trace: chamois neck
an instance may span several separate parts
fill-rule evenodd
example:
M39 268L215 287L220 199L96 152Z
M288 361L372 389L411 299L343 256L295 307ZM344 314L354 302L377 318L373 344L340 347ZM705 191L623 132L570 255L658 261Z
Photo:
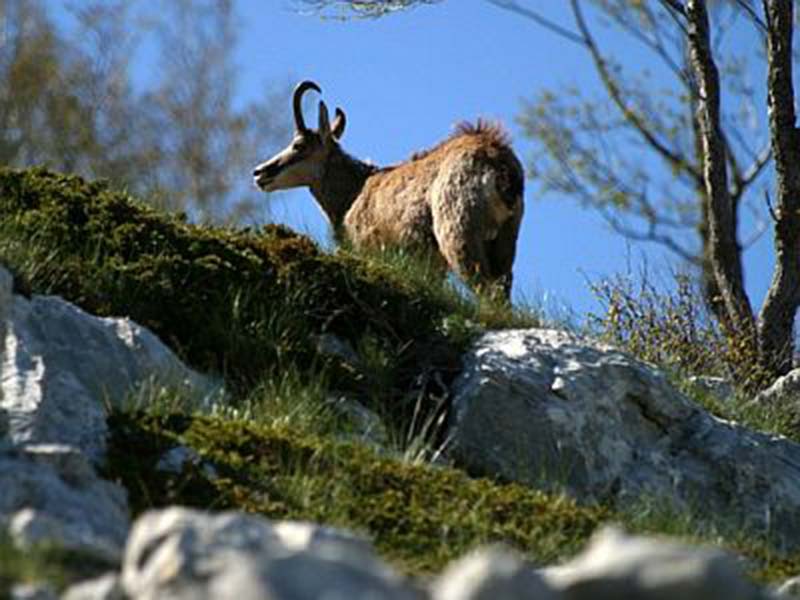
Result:
M323 174L318 183L311 186L311 191L332 224L335 234L339 235L347 212L362 189L367 179L378 168L352 157L337 147L331 151L323 167Z

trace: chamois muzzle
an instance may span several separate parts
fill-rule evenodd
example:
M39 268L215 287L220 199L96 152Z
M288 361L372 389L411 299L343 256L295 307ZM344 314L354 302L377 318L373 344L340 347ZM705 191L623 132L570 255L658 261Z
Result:
M254 183L260 188L265 191L270 191L269 188L270 184L280 170L280 164L276 161L269 161L256 166L253 172Z

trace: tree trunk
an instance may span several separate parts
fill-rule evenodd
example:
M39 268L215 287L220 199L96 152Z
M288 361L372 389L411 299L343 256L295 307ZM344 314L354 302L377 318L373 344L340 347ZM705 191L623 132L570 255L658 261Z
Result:
M771 143L775 162L776 176L775 237L776 264L771 285L759 316L759 344L763 366L776 374L782 374L791 369L794 347L794 320L800 299L800 133L796 125L792 74L793 0L764 0L764 11L767 20L768 60L768 107Z
M701 243L700 265L701 269L700 273L703 296L707 307L717 321L726 330L731 329L731 324L727 322L727 316L722 296L716 277L711 256L709 213L710 209L704 181L695 179L695 191L700 209L700 220L696 230ZM699 166L698 171L703 174L705 167L702 130L698 114L695 108L700 105L695 86L691 86L690 108L694 111L691 116L696 164Z
M710 45L708 15L705 0L688 0L686 8L690 62L698 88L697 113L702 145L703 169L708 216L708 255L724 309L724 318L720 319L732 346L742 352L742 362L757 360L758 355L756 327L752 309L744 288L741 251L737 238L735 206L729 191L725 145L721 129L719 76ZM738 379L745 379L749 374L740 370L736 374Z

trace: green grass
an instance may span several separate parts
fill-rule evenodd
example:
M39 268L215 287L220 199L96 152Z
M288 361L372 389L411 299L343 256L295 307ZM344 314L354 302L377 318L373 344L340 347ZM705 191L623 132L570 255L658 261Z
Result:
M691 543L721 546L743 557L748 575L761 582L778 581L800 570L800 555L781 554L767 538L704 517L701 507L693 511L678 511L656 499L645 499L623 510L600 506L581 506L563 495L483 478L471 478L457 469L414 463L346 441L334 434L319 435L301 431L280 418L280 410L259 421L234 417L121 411L111 415L110 463L105 475L122 482L129 491L134 512L174 503L211 509L236 509L261 514L270 518L310 520L356 530L371 539L382 556L401 571L416 576L438 573L446 564L478 546L490 543L505 543L524 553L533 564L546 565L566 560L580 550L600 524L617 522L633 533L671 535ZM193 448L218 475L211 478L202 465L187 465L180 474L157 472L154 466L165 451L178 444Z
M181 217L158 212L107 185L43 171L0 169L0 261L14 271L20 291L59 294L97 316L125 315L150 328L195 368L224 375L229 385L245 396L253 385L287 369L336 382L341 391L358 394L401 420L413 410L418 390L413 386L434 372L446 382L458 372L460 351L484 328L534 323L534 317L486 299L468 300L453 284L433 275L423 262L401 254L370 260L345 249L332 255L321 252L312 241L283 227L270 225L258 230L194 226ZM317 338L332 334L360 352L367 368L356 369L318 351Z
M50 545L44 544L23 550L16 547L4 533L0 532L0 598L10 598L13 585L19 583L33 583L46 582L58 591L67 585L81 580L99 576L108 570L109 566L84 555L78 555Z
M800 444L800 411L795 400L790 399L779 403L753 403L753 395L737 391L733 396L726 398L720 398L707 391L699 389L684 377L677 376L673 378L674 385L711 413L720 418L739 423L751 429L768 433L784 436Z
M405 572L418 575L439 571L446 563L478 545L493 542L505 542L525 551L534 561L544 564L572 555L607 514L602 508L579 507L566 498L539 492L515 484L501 485L485 479L471 479L459 470L410 464L376 453L360 445L302 433L279 420L271 424L247 420L215 417L119 412L111 417L112 434L108 476L122 482L130 492L134 512L174 502L208 508L234 508L278 519L305 519L348 528L367 534L383 557ZM214 467L219 477L210 479L200 466L188 466L180 475L155 472L154 466L164 451L176 444L189 445Z
M38 170L18 171L0 169L0 262L13 270L18 293L57 293L98 315L126 315L151 328L194 368L223 375L232 393L228 402L203 411L188 398L165 389L146 389L110 414L109 458L105 475L126 485L134 513L174 503L208 509L239 509L275 518L305 519L350 528L369 536L386 559L408 574L429 575L477 545L505 541L540 566L572 557L601 523L619 521L635 532L664 532L733 549L746 557L750 574L761 580L775 580L800 571L800 557L779 556L764 539L710 527L701 514L678 514L651 501L621 512L605 506L580 506L558 494L468 476L459 470L427 464L443 443L447 387L460 370L460 354L484 329L548 325L539 308L511 306L472 294L425 258L395 251L364 255L345 248L327 255L308 239L279 226L243 230L197 226L154 210L104 184ZM679 381L690 371L724 366L702 351L706 333L693 331L691 354L680 345L690 305L671 304L665 320L659 320L657 298L644 298L650 320L635 320L636 305L619 303L628 313L608 316L604 332L629 350L673 369ZM61 584L77 572L69 557L53 558L46 552L21 553L0 539L0 594L10 581L40 577ZM387 428L388 445L380 451L353 441L360 431L356 419L336 407L341 398L356 401L380 416ZM751 408L699 398L717 414L738 416L772 430L787 431L793 422L783 409L750 414ZM181 473L162 473L154 467L166 451L179 444L191 447L217 472L213 478L203 464L187 464ZM339 350L325 349L325 340L335 340ZM666 328L667 338L647 337Z

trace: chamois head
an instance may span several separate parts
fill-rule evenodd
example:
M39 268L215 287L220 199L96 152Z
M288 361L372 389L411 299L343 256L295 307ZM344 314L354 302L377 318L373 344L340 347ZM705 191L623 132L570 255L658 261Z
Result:
M337 106L333 123L329 122L328 110L323 101L319 102L318 130L312 130L307 127L303 116L301 103L303 95L306 91L311 90L321 93L320 87L312 81L303 81L295 89L293 97L293 109L295 125L295 132L289 145L273 157L258 165L254 171L254 182L263 190L268 192L303 186L311 186L322 177L326 161L331 151L338 148L338 141L345 129L346 119L344 112Z

